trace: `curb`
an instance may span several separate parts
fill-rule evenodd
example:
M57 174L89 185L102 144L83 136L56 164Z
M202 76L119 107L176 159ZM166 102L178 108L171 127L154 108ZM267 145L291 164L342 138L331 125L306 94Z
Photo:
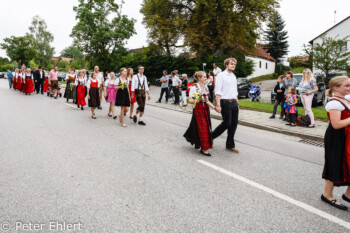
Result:
M259 129L277 133L284 134L286 135L299 137L303 139L306 139L315 141L320 142L324 142L324 137L321 137L303 134L295 132L292 132L281 129L273 128L274 127L265 126L246 121L242 120L239 120L238 123L239 124L244 126L251 127ZM184 112L190 114L193 112L186 109L180 109L180 110L163 107L161 105L157 105L149 104L148 105L161 108L179 112ZM218 120L222 120L222 118L223 117L212 114L210 114L212 119L213 118Z

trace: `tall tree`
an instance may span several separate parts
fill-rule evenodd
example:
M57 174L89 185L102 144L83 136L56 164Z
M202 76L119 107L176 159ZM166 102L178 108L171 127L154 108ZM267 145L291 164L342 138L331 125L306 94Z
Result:
M54 41L54 36L47 29L47 25L44 19L42 19L37 15L33 17L31 26L29 28L29 34L32 35L36 43L37 56L35 58L35 62L38 64L46 67L51 61L51 59L54 53L54 48L49 44Z
M126 51L124 47L126 40L130 38L135 33L134 28L134 20L120 13L121 5L116 4L114 0L79 0L79 5L74 7L73 9L76 13L77 24L73 28L71 35L74 39L75 45L79 46L83 51L91 56L92 62L100 66L101 71L112 71L115 67L115 63L120 54L125 54Z
M274 16L273 16L268 24L268 28L265 32L265 39L267 42L268 52L272 57L276 59L277 63L280 61L282 57L288 53L288 47L289 47L287 39L288 39L288 32L284 30L285 24L284 20L278 12L276 12Z
M67 47L61 51L61 52L60 56L65 57L67 57L77 59L82 59L84 58L84 54L82 52L77 46L72 45L68 47Z
M147 28L149 37L148 42L153 44L157 46L163 50L168 56L174 53L175 47L182 47L177 45L178 42L182 35L182 32L185 20L181 15L177 13L173 2L168 0L144 0L140 11L143 15L143 23Z
M24 35L26 36L16 37L4 38L4 43L0 44L1 48L5 50L8 57L12 60L16 61L20 64L22 64L29 65L29 61L33 59L37 54L36 45L35 41L32 35Z
M151 17L151 23L146 24L149 31L152 32L151 37L152 41L157 44L158 41L164 41L163 21L168 22L175 27L165 31L172 40L172 44L176 44L179 35L183 35L185 45L189 47L192 51L196 51L198 56L205 56L219 51L225 54L232 54L234 51L251 50L255 49L256 40L259 36L259 31L264 22L274 13L274 9L279 6L277 0L243 0L148 0L144 0L144 9L150 9L149 12L141 10L145 17L145 21L147 21L147 17ZM169 33L172 29L176 33ZM170 13L166 14L167 9ZM154 18L151 14L155 14Z
M329 76L330 71L346 71L349 67L348 61L350 60L350 53L347 49L346 46L349 40L349 36L342 39L334 38L324 36L321 38L323 42L310 45L304 45L304 50L308 56L312 58L313 67L320 70L324 72L326 77L326 81L328 84Z

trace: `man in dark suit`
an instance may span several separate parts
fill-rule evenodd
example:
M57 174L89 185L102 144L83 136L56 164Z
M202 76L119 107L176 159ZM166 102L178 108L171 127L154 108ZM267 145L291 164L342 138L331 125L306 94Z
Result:
M43 72L41 65L40 67L39 65L38 70L36 70L33 76L34 76L35 88L36 92L38 93L36 94L39 94L39 90L41 90L41 94L43 94L43 86L45 79L45 75L44 70Z

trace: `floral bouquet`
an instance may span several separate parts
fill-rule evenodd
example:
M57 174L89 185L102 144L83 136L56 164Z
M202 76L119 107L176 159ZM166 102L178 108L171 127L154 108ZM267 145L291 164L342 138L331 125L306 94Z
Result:
M121 86L122 90L125 90L123 89L127 87L127 83L125 82L121 82Z
M193 108L195 108L197 103L198 103L198 101L202 99L202 96L200 92L195 92L192 97L193 100L194 98L195 103L194 101Z

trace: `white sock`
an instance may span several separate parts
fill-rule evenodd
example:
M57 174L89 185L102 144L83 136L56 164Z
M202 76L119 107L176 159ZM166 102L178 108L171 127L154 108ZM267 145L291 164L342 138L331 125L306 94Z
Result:
M139 121L142 121L142 117L140 117Z

